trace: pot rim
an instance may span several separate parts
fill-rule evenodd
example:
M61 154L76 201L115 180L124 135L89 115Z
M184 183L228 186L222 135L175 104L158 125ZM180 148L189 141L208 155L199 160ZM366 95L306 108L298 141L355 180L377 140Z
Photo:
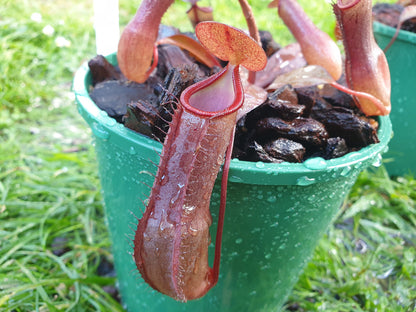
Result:
M284 162L278 164L274 163L252 162L233 159L230 164L229 181L239 183L265 185L300 185L305 186L319 182L327 182L337 178L345 178L354 173L358 173L371 165L378 165L381 160L381 154L385 152L392 133L392 126L388 116L380 116L379 121L379 127L378 134L380 142L376 144L372 144L357 151L351 152L341 157L329 160L318 157L309 159L303 163L292 163ZM138 144L152 151L161 152L162 144L132 130L117 122L104 111L99 109L89 96L89 90L91 75L87 61L76 71L73 81L72 89L75 95L79 112L92 129L94 134L98 139L102 139L116 145L124 151L129 152ZM116 63L116 53L106 56L110 63Z
M387 25L376 21L374 21L373 24L373 32L378 33L390 38L391 38L395 35L396 29L396 28ZM416 45L416 33L411 32L404 30L400 30L397 38L395 39Z

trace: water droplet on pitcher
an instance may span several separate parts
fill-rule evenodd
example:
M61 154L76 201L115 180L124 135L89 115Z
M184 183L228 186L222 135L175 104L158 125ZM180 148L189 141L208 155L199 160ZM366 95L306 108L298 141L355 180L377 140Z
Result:
M373 163L372 162L372 166L376 167L380 167L382 163L382 158L380 154L378 154L375 159Z
M91 126L92 131L96 137L104 140L108 139L110 135L101 124L95 123Z
M164 175L163 175L160 180L160 184L161 186L166 185L169 179Z
M184 205L183 208L183 212L186 214L184 215L189 215L195 211L196 206L190 205Z
M297 183L296 184L300 186L307 186L315 183L315 179L313 178L308 178L307 176L303 176L297 179Z
M196 236L198 234L198 230L194 228L191 226L190 226L188 230L188 231L192 236Z
M111 118L106 118L105 120L104 118L104 123L108 126L112 127L116 125L117 123L115 119Z
M159 225L159 233L163 235L167 231L171 231L173 228L173 224L168 221L167 220L165 216L163 216L161 221Z
M251 233L254 233L252 234L256 233L261 232L261 229L259 228L253 228L255 229L251 230Z
M354 163L354 168L359 169L360 169L361 165L362 167L362 162L360 161L358 162L355 164Z
M310 158L305 161L304 164L305 167L312 170L318 170L327 168L328 165L325 159L320 157L316 157L314 158Z
M256 167L260 169L265 167L265 164L262 162L257 162L255 165Z
M228 180L231 182L240 183L244 182L243 181L243 179L237 176L230 176Z
M237 238L235 241L236 244L241 244L243 241L243 239L241 238Z
M276 196L269 196L267 200L269 203L273 203L277 201L277 200Z
M340 174L342 175L340 176L347 177L349 176L351 172L351 167L349 166L347 166L343 168Z
M132 145L129 149L129 154L134 155L136 154L136 151L134 147Z

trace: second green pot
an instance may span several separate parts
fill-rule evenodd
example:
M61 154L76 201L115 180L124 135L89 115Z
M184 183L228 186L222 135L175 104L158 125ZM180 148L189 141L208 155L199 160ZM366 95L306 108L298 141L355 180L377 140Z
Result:
M389 146L389 150L385 155L386 162L385 164L389 174L394 176L412 173L416 176L416 163L414 159L416 152L416 142L414 135L416 132L416 97L413 93L416 87L416 34L401 30L394 44L387 50L386 55L390 69L392 89L391 97L392 109L390 116L393 127L394 134ZM374 22L374 34L378 44L382 48L386 47L394 35L396 29L377 22Z
M131 241L145 201L150 192L148 185L152 185L159 157L157 152L161 150L161 144L134 132L117 123L104 112L99 110L88 95L91 77L87 65L83 65L76 74L73 85L79 112L91 128L94 136L101 183L104 195L107 220L113 244L114 259L122 300L127 310L132 312L149 311L171 312L184 311L252 311L277 311L282 307L303 269L312 255L315 247L341 206L360 172L371 164L378 165L391 135L391 125L388 117L380 118L379 138L381 142L336 159L326 161L320 158L311 159L302 164L266 164L232 160L230 172L219 283L203 298L185 303L180 303L151 289L141 278L133 261ZM214 242L220 193L217 182L212 196L211 207L214 223L211 228L211 234ZM211 243L209 255L213 255L214 247ZM109 59L114 63L116 58L113 54Z

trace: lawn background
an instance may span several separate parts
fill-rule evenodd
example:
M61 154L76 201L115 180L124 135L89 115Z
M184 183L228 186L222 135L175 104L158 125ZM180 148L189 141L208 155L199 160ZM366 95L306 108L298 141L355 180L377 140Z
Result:
M124 311L117 300L116 281L111 269L112 264L111 245L105 225L102 199L90 131L78 114L70 88L73 74L80 65L95 55L92 1L78 0L0 0L0 311ZM362 173L337 218L317 247L313 258L302 275L285 307L288 311L416 311L416 219L415 215L416 183L412 175L390 179L382 166ZM274 10L265 8L269 1L257 0L251 2L260 27L271 30L277 41L283 45L294 40L279 20ZM332 35L335 21L330 11L330 4L325 0L299 1L317 25ZM246 27L236 1L200 1L215 7L215 19L239 27ZM192 28L183 15L189 4L177 0L162 22L188 30ZM134 13L140 1L120 0L120 25L125 25Z

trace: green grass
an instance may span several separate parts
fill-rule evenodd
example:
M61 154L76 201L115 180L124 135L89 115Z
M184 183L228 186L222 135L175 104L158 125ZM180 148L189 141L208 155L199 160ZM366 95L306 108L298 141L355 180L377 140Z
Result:
M416 182L413 177L401 177L391 181L383 167L373 172L366 171L361 174L336 222L316 249L313 261L309 264L296 287L291 299L296 302L306 311L416 311L416 289L415 284L416 264L415 260L416 224Z
M108 294L107 290L115 285L116 277L99 274L105 265L112 262L109 237L106 228L95 158L89 129L77 114L70 88L73 73L80 64L94 55L94 35L92 25L92 1L0 0L0 240L0 311L122 311L122 306ZM319 244L312 260L297 284L286 306L288 310L305 311L414 311L416 307L416 216L416 182L412 176L390 179L382 167L377 170L362 173L336 221ZM280 43L285 44L293 39L278 21L274 11L261 9L268 1L251 1L259 18L260 28L270 28ZM322 3L303 0L302 2L320 27L330 32L334 22ZM244 28L244 20L237 14L223 14L224 1L210 1L216 8L216 19ZM176 17L187 8L187 3L177 2L164 23L179 25L184 29L191 29L187 22ZM121 0L121 23L125 24L137 8L133 1ZM55 40L60 35L72 43L69 47L57 47ZM52 36L44 35L41 29L50 24L56 30ZM36 12L42 15L42 22L31 21L31 15ZM235 3L227 9L238 12Z

